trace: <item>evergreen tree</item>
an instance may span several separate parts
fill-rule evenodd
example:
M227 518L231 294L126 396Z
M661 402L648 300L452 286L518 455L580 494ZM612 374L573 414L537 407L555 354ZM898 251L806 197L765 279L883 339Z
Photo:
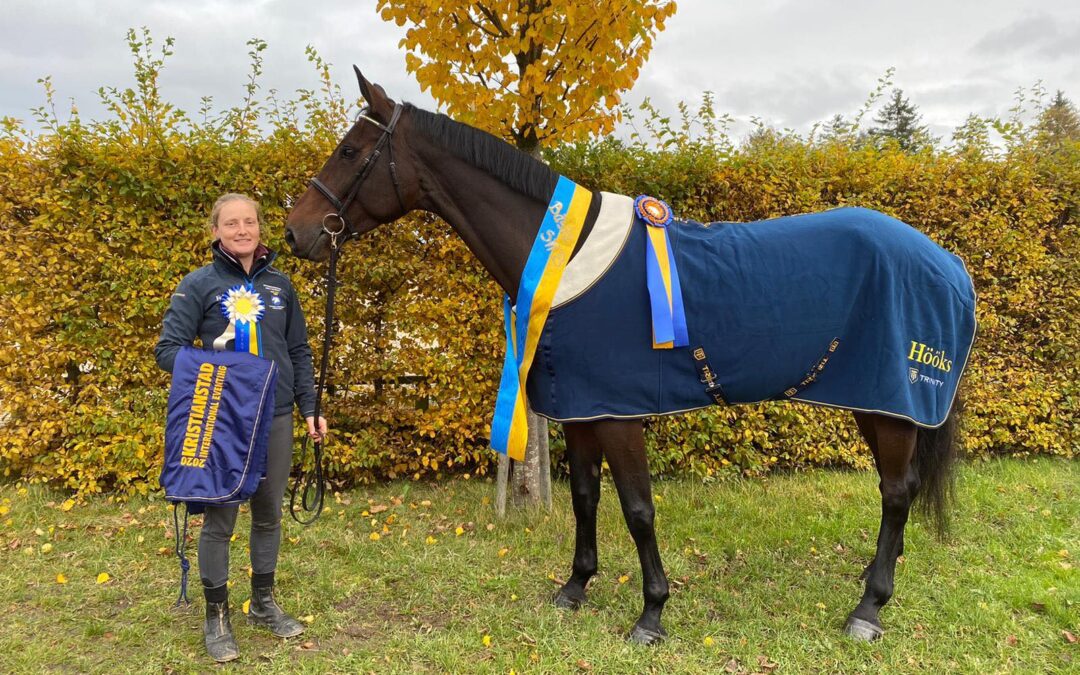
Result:
M1040 114L1036 129L1038 143L1044 148L1051 150L1058 149L1067 142L1080 140L1080 116L1075 105L1059 89L1053 100Z
M904 151L916 152L934 143L935 139L930 135L927 126L920 124L921 118L916 106L903 96L902 90L894 89L891 99L874 119L877 125L870 130L871 137L880 141L893 138Z

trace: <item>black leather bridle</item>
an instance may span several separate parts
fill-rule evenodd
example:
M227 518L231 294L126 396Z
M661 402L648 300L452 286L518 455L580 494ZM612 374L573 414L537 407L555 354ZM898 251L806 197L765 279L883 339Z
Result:
M315 176L309 183L324 196L337 212L326 213L322 220L322 231L330 237L330 255L326 278L327 296L322 356L313 415L317 429L321 415L322 396L326 386L329 356L332 344L334 324L334 305L337 286L336 269L341 246L349 239L360 235L348 220L347 211L357 196L361 185L370 174L383 150L387 149L391 177L396 195L403 212L407 210L402 200L393 154L392 135L404 107L399 102L395 107L390 121L386 126L362 112L356 121L364 120L382 129L383 133L371 152L364 160L349 186L344 199L339 198ZM290 513L297 522L306 525L314 522L322 512L325 490L325 480L322 464L322 440L313 443L313 466L311 470L305 470L308 440L306 436L301 443L300 471L294 482L290 497ZM332 230L327 226L330 219L337 219L340 227ZM300 510L311 515L306 519L299 516ZM320 241L320 236L315 238L311 248Z
M393 153L392 136L403 109L402 103L396 103L389 123L385 125L362 112L357 116L357 121L363 120L380 128L383 132L372 150L363 161L348 188L343 199L339 198L334 192L316 177L310 179L310 185L320 192L336 211L325 214L322 220L322 231L331 237L331 248L338 246L337 238L343 234L342 243L359 235L348 218L347 211L358 195L361 186L371 173L385 148L389 158L389 167L395 194L403 211L406 211L401 194ZM328 220L337 219L340 227L332 230L328 225Z

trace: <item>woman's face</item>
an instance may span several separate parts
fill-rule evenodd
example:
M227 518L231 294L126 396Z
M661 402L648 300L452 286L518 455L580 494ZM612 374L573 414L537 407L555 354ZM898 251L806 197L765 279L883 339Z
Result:
M222 246L235 255L242 258L253 255L260 243L260 230L255 206L243 200L236 199L225 203L221 208L218 220L212 231L213 235L221 241Z

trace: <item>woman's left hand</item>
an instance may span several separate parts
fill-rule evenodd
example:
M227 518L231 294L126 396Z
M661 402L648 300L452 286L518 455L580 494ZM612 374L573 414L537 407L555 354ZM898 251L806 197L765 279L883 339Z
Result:
M316 429L315 423L315 419L312 415L305 418L307 426L307 432L309 436L315 442L320 442L325 439L328 433L328 427L326 419L320 415L318 429Z

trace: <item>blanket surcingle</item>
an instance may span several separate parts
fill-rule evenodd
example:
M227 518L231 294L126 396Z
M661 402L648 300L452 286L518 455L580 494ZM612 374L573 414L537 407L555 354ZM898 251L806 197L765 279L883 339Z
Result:
M540 339L527 383L528 402L537 413L556 421L641 417L687 411L712 405L692 355L699 348L728 404L784 399L905 418L923 427L936 427L946 421L975 335L975 292L963 262L908 225L874 210L847 208L749 223L699 223L674 219L667 227L682 289L690 347L653 350L645 264L646 232L628 197L602 192L601 212L591 234L567 268Z

